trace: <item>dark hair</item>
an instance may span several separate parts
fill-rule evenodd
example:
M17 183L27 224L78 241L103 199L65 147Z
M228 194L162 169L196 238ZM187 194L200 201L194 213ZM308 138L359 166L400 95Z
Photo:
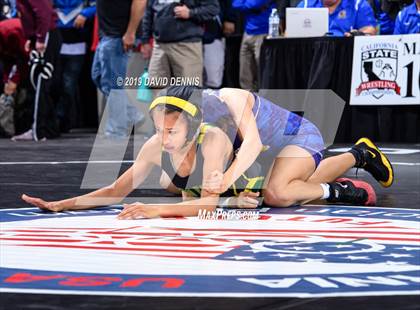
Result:
M198 87L194 86L169 86L159 92L157 97L167 96L176 97L187 101L194 105L197 109L197 113L194 117L180 108L169 104L157 106L149 112L152 118L152 112L157 108L164 111L165 114L169 114L175 112L183 113L188 123L188 128L187 141L192 141L198 130L202 122L202 111L201 107L202 93L202 89Z

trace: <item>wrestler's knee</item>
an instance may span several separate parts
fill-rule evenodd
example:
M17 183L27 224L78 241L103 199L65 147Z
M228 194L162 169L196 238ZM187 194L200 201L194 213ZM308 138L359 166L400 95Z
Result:
M268 187L264 192L264 203L273 207L288 207L295 204L296 202L285 189L279 188L275 189Z

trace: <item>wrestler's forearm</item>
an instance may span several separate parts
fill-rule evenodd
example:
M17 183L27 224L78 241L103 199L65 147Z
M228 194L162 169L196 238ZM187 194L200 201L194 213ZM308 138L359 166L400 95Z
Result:
M185 201L179 203L173 204L155 204L154 206L159 207L159 215L162 217L185 216L197 216L200 210L212 211L216 209L218 203L219 197L204 197L206 198L201 198L193 200Z
M63 210L76 210L93 208L99 206L105 206L120 203L135 187L140 185L148 175L153 166L149 164L136 164L136 163L126 171L112 184L84 195L60 201L59 205L63 207Z
M251 139L245 139L242 143L234 161L233 161L231 165L225 173L224 181L229 183L224 185L229 186L235 182L255 161L259 155L261 151L263 146L261 142L252 141Z
M125 197L118 195L114 189L110 187L105 187L87 194L67 199L62 200L57 202L61 210L79 210L95 208L95 207L116 204L122 201Z

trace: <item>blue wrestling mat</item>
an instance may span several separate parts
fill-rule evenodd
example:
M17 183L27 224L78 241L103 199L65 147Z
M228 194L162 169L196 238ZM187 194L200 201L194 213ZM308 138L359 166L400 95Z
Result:
M116 206L92 210L57 213L46 213L34 208L0 210L1 225L0 230L0 291L13 293L139 296L280 297L322 297L390 295L417 295L420 291L420 210L406 209L329 206L310 206L280 209L261 209L259 220L201 220L197 218L184 218L121 220L115 219L122 207Z

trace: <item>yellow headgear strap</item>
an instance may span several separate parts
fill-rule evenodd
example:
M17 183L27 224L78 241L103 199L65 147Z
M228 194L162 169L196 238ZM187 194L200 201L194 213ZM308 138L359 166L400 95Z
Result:
M163 104L167 104L175 106L185 111L189 114L194 117L197 113L197 107L192 104L189 102L180 98L171 96L162 96L157 98L150 104L149 111L156 107L158 105Z

